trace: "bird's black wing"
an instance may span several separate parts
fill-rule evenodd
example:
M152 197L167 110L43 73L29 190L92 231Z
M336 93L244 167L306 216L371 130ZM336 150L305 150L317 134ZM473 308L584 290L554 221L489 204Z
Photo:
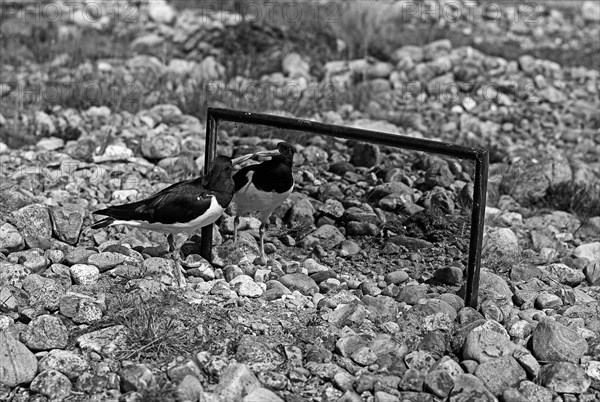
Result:
M188 222L199 216L208 210L210 206L212 197L210 193L205 189L194 184L194 180L188 180L188 181L177 183L164 189L156 194L146 199L132 203L115 206L94 212L94 214L105 215L120 220L141 220L153 223L159 223L170 224L180 222Z
M252 182L257 189L266 192L284 193L290 189L294 183L291 168L281 161L280 158L274 157L272 160L264 162L255 169L255 173L252 178Z
M233 177L235 184L235 191L237 192L247 184L251 178L253 186L260 190L266 192L272 192L283 193L289 190L293 184L293 178L290 167L285 164L277 157L273 157L272 159L261 163L247 166L239 170Z

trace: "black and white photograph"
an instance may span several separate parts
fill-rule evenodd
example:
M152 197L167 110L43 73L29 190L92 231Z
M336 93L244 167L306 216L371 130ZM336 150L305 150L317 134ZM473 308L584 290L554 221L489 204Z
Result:
M600 402L600 0L0 0L0 402Z

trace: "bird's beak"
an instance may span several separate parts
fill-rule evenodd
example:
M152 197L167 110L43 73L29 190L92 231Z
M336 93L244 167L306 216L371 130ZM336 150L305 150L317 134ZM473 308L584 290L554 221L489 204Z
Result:
M234 159L232 159L232 164L235 165L239 164L247 160L248 160L257 156L273 156L280 155L279 151L277 150L273 150L269 151L260 151L250 154L245 155Z

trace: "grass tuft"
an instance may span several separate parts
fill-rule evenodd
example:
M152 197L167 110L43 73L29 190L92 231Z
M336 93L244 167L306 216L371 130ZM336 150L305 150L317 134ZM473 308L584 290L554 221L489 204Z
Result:
M178 316L176 308L182 308L179 303L183 303L175 294L165 293L160 296L146 300L138 294L119 295L110 299L107 316L117 324L124 325L127 330L126 349L121 351L119 358L125 360L162 360L185 353L187 349L185 333L187 329Z
M583 221L596 216L600 216L600 185L596 184L588 184L577 182L563 182L551 186L547 191L540 203L542 207L560 210L574 214Z

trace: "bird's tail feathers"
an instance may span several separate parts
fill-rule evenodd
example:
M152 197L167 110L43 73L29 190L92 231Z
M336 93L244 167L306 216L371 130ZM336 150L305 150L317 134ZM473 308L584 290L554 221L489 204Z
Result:
M108 226L114 222L115 220L115 218L111 217L106 217L108 218L101 219L101 220L94 223L91 226L92 229L97 229L102 228Z

